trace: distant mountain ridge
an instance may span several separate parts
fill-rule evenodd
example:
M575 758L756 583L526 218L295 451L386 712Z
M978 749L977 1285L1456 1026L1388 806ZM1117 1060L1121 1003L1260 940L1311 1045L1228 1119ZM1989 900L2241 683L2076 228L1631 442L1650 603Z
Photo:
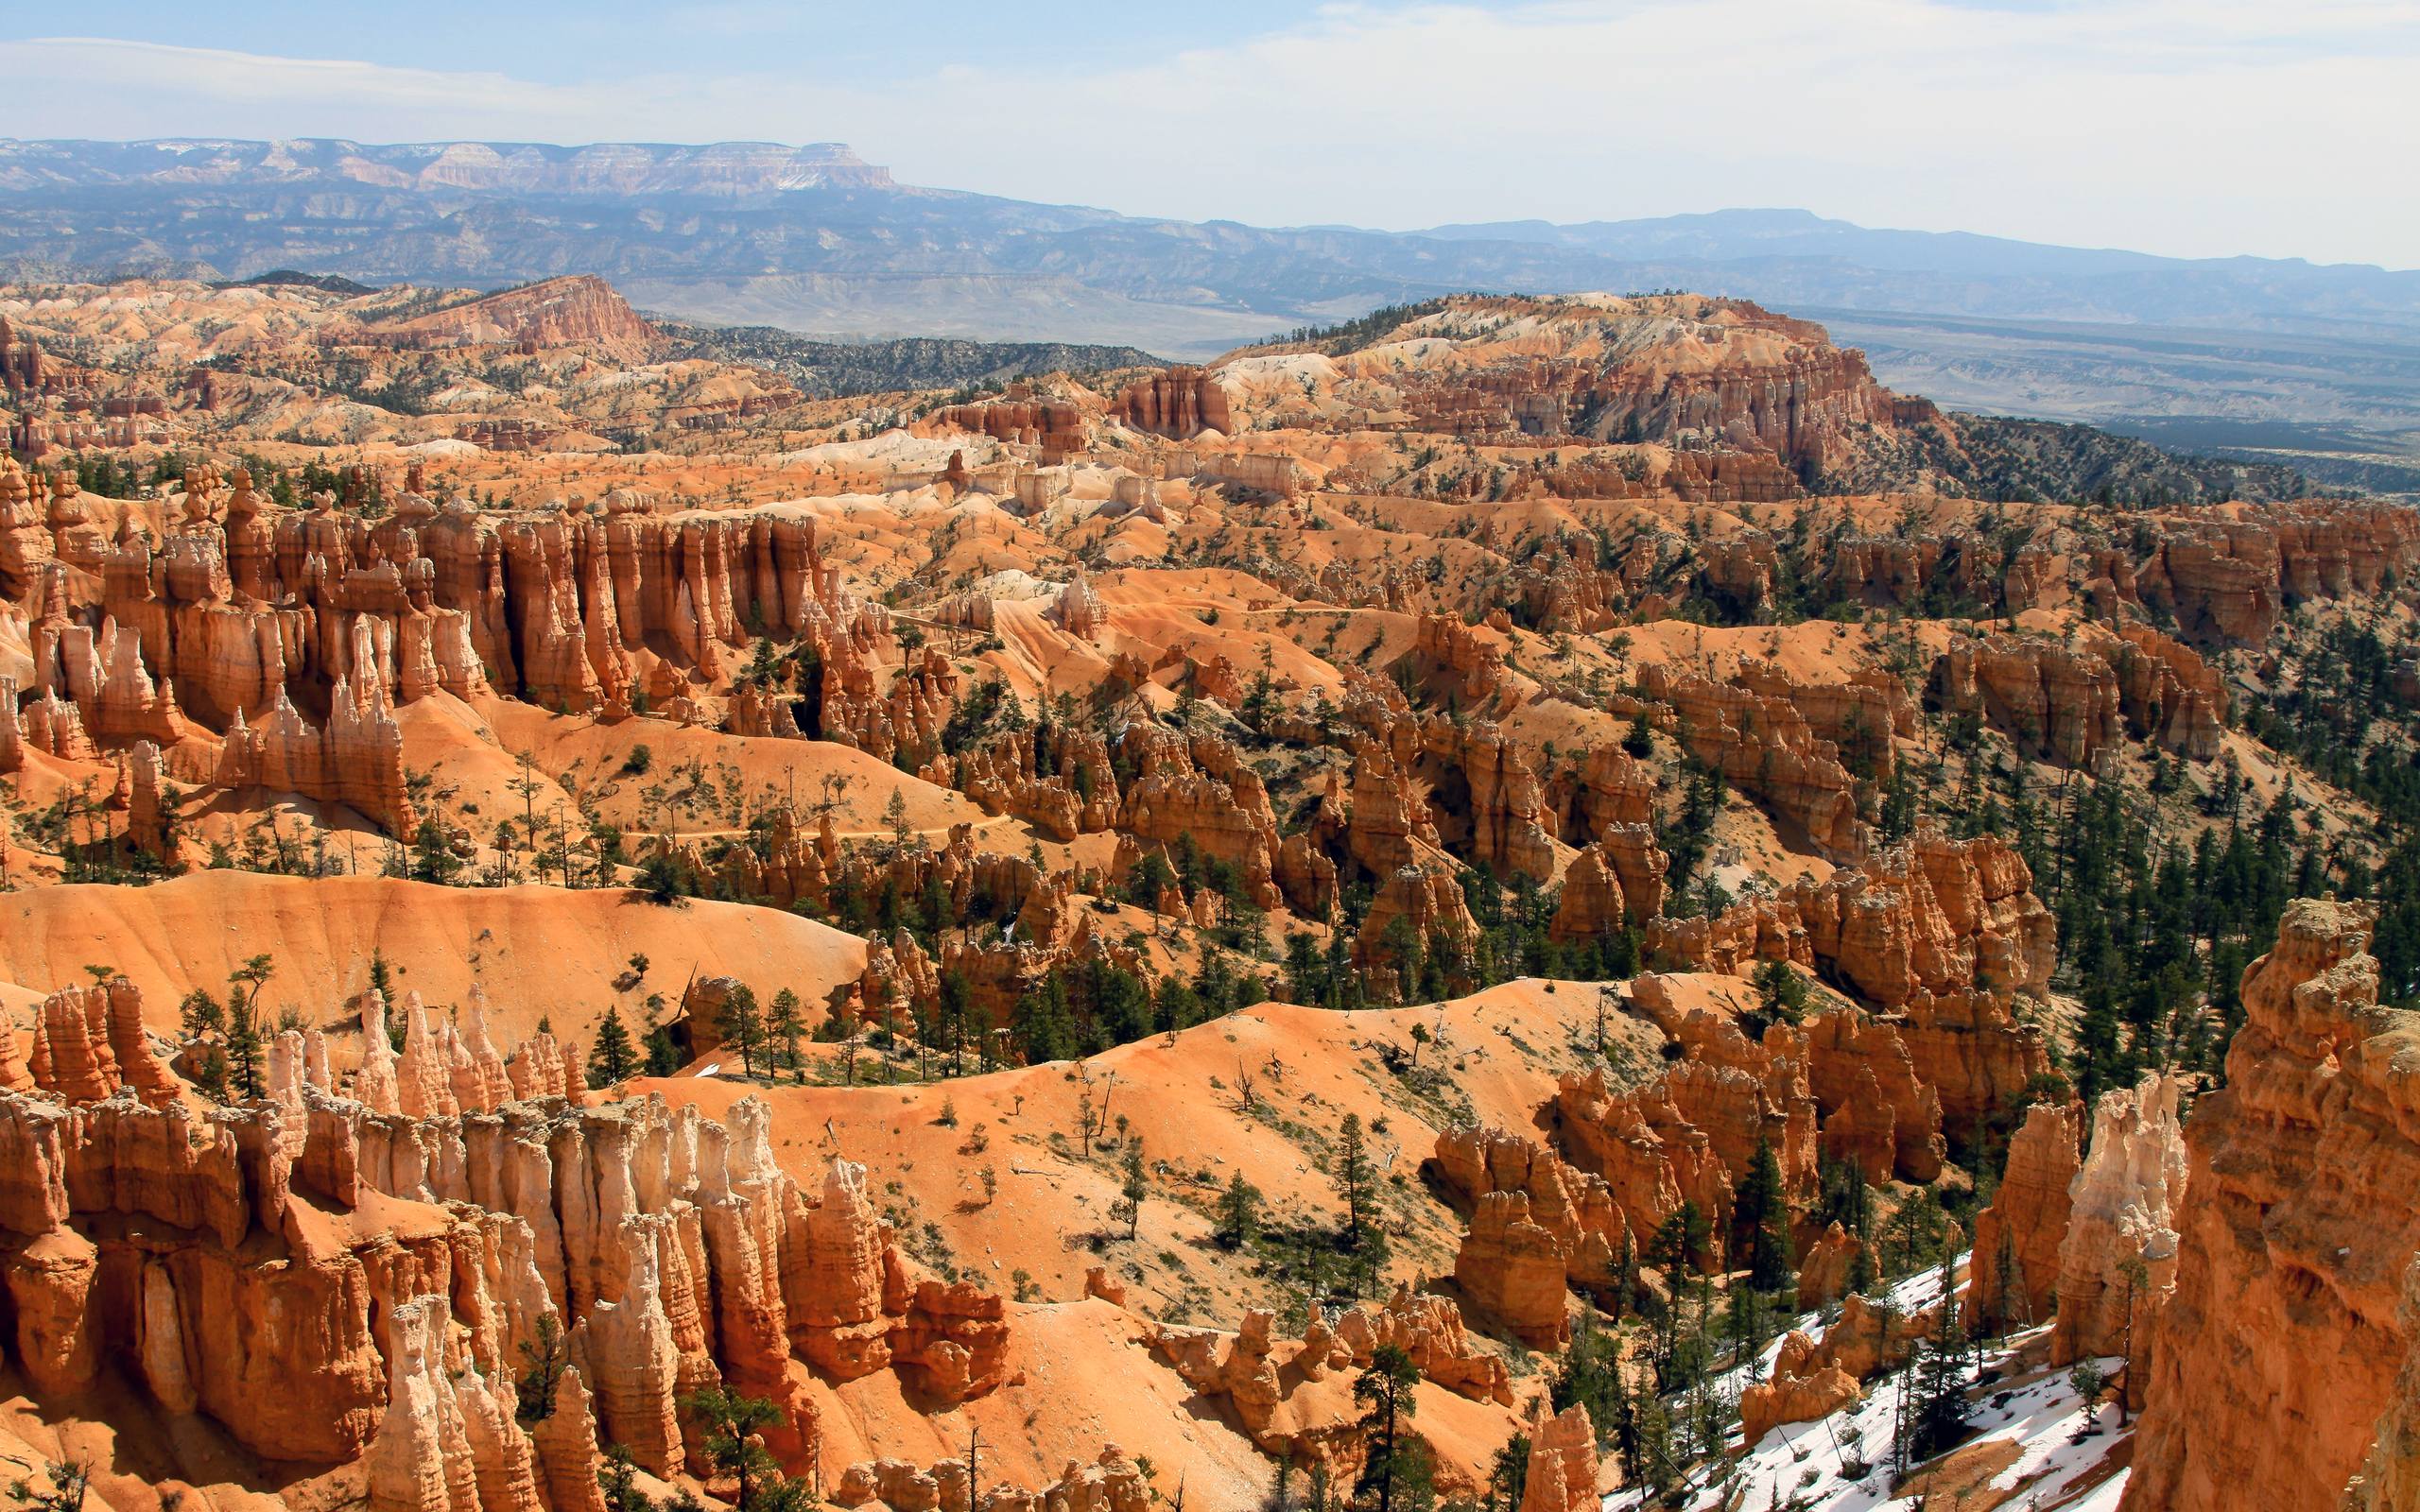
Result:
M693 146L619 143L567 146L524 143L455 142L372 146L344 139L248 140L182 137L125 142L0 140L0 192L30 193L48 188L161 186L282 187L317 183L345 183L383 189L488 192L562 196L692 195L730 198L823 187L894 188L888 170L866 163L843 144L717 143Z
M1751 210L1562 225L1519 220L1405 232L1185 222L904 185L845 146L446 143L193 139L128 143L0 140L0 275L50 280L123 271L234 281L286 267L362 281L497 286L578 273L599 274L642 307L692 321L770 326L827 339L914 338L1123 347L1197 360L1274 334L1460 291L1702 290L1822 317L1842 337L1869 346L1883 380L1956 407L2070 420L2351 427L2377 436L2382 455L2420 447L2419 271L2244 258L2185 260L1960 233L1875 230L1797 210Z

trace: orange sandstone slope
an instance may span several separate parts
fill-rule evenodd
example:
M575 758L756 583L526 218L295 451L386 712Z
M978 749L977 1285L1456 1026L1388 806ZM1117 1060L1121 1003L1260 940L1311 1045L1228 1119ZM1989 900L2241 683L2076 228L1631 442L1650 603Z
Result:
M258 954L270 955L275 970L259 1001L271 1020L289 1005L317 1025L367 986L373 958L391 963L396 992L414 991L439 1008L466 1003L475 986L483 992L499 1033L517 1039L534 1033L542 1016L584 1045L608 1005L632 1000L614 984L628 975L632 954L651 961L645 988L677 998L685 978L740 972L756 981L786 984L817 1004L862 973L867 942L785 911L700 900L674 909L654 905L623 889L569 890L535 885L475 891L373 877L310 880L232 871L202 871L147 887L80 885L23 890L0 901L0 978L38 993L83 983L87 965L111 967L142 991L148 1025L164 1035L176 1029L178 1001L198 987L223 995L231 972Z

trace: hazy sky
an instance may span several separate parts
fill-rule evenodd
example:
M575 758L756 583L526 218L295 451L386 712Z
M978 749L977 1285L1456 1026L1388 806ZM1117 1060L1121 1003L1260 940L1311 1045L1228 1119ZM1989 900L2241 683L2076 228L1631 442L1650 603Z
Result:
M848 142L906 181L1184 218L1403 227L1497 218L1600 219L1741 206L1797 206L1871 225L1958 230L2184 255L2260 254L2420 267L2420 0L1559 0L1496 5L1057 3L779 4L769 0L484 0L369 6L255 0L232 8L123 0L106 7L21 6L0 27L0 136L338 135L377 142L450 139Z

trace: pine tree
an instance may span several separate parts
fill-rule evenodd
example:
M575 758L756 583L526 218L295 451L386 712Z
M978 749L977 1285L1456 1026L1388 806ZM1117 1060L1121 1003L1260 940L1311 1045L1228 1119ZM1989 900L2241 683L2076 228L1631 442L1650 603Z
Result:
M247 1099L262 1097L265 1091L265 1039L257 1013L257 999L273 972L273 959L268 954L252 955L229 977L227 1048L228 1080L233 1091Z
M1734 1193L1734 1244L1746 1255L1750 1285L1760 1292L1774 1293L1792 1285L1787 1194L1778 1160L1769 1139L1761 1133L1750 1168Z
M1218 1201L1218 1225L1215 1236L1222 1247L1239 1249L1250 1244L1258 1233L1263 1194L1238 1169L1231 1174L1230 1181Z
M1374 1490L1377 1512L1391 1512L1402 1449L1400 1421L1415 1415L1417 1408L1416 1386L1420 1378L1418 1367L1405 1350L1392 1343L1377 1346L1370 1365L1354 1383L1353 1398L1366 1409L1360 1424L1368 1439L1360 1486Z
M1528 1435L1515 1433L1497 1452L1491 1464L1488 1482L1487 1512L1517 1512L1524 1496L1530 1442Z
M762 1433L784 1422L780 1409L770 1400L748 1397L722 1386L707 1386L681 1400L687 1415L704 1430L704 1452L720 1474L734 1479L736 1488L732 1503L736 1512L773 1512L774 1508L796 1503L795 1496L780 1496L784 1487L778 1463L761 1441Z
M1340 1125L1334 1177L1340 1198L1346 1208L1345 1238L1348 1246L1358 1246L1362 1238L1366 1205L1374 1172L1367 1151L1360 1116L1347 1112Z
M597 1476L607 1512L654 1512L652 1500L635 1486L636 1466L627 1447L615 1442L605 1450Z
M1011 1011L1010 1030L1028 1065L1069 1058L1076 1053L1075 1034L1063 975L1054 966L1037 988L1021 995Z
M620 1016L617 1005L611 1005L600 1023L589 1057L589 1087L600 1089L614 1086L628 1078L637 1067L636 1053L630 1034Z
M1622 1230L1621 1245L1612 1263L1615 1295L1614 1320L1617 1323L1635 1311L1639 1278L1639 1260L1633 1231L1625 1220Z
M1127 1139L1124 1156L1124 1173L1120 1190L1128 1223L1128 1238L1131 1242L1137 1234L1142 1205L1149 1194L1148 1175L1143 1160L1141 1137L1131 1134Z
M644 1033L642 1039L647 1075L659 1078L672 1076L680 1068L681 1058L667 1023L661 1017L665 1003L662 994L649 994L643 1004L646 1014Z
M1959 1310L1953 1303L1943 1307L1937 1336L1919 1347L1918 1361L1910 1364L1915 1401L1909 1422L1910 1447L1914 1460L1929 1459L1956 1446L1967 1436L1970 1422L1964 1378L1965 1340L1958 1315Z
M1582 1309L1566 1352L1549 1386L1549 1403L1557 1413L1576 1405L1586 1406L1593 1423L1611 1425L1619 1418L1625 1391L1620 1366L1620 1340L1599 1327L1593 1310Z
M1630 1398L1625 1418L1632 1448L1627 1452L1632 1477L1661 1495L1678 1481L1678 1468L1674 1458L1669 1416L1651 1384L1642 1380Z
M800 1047L807 1033L802 1013L802 1003L798 993L784 987L774 995L766 1031L771 1049L768 1069L775 1073L786 1068L793 1073L795 1081L804 1081L804 1063Z
M747 985L735 983L717 1011L717 1026L724 1043L741 1055L744 1075L752 1076L763 1051L765 1036L765 1017L753 992Z

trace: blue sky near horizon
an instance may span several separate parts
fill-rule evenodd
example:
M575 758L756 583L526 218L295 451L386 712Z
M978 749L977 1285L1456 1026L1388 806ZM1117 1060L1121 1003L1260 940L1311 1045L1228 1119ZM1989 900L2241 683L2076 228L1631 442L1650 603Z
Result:
M331 6L290 0L251 0L239 7L214 9L151 0L121 0L79 14L60 10L49 26L33 26L31 15L8 30L25 35L74 36L268 55L358 57L392 65L439 70L510 60L514 77L562 84L641 76L679 67L710 74L740 61L763 67L759 48L794 48L817 69L856 71L942 63L1114 62L1148 59L1206 40L1265 33L1302 20L1310 7L1275 0L1225 0L1212 28L1193 8L1087 0L1057 0L1045 10L968 0L909 0L896 5L790 4L776 0L600 0L594 5L425 0L412 5L343 7L341 24L330 26Z
M910 182L1190 219L1409 228L1463 221L1620 219L1739 206L1797 206L1859 223L2192 256L2258 255L2420 267L2420 198L2401 192L2402 166L2420 155L2420 0L1374 0L1309 6L1242 0L1212 8L1073 1L1046 8L929 0L878 6L704 0L350 5L261 0L224 9L126 0L106 8L18 8L0 26L0 137L346 136L368 141L842 141Z

